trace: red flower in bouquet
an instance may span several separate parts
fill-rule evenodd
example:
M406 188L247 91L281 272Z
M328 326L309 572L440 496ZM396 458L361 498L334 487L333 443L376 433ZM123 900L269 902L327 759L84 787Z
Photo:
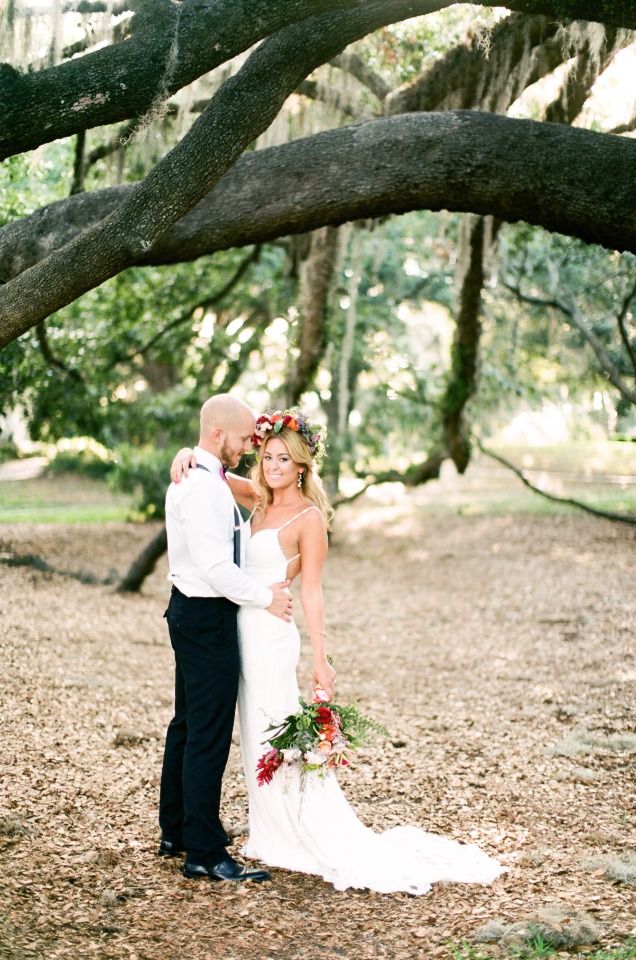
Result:
M260 786L271 782L273 775L284 760L277 749L272 748L259 759L257 763L257 780Z
M316 712L316 716L319 722L324 725L333 723L333 714L331 710L324 706L320 706ZM313 701L316 702L322 702L320 701Z
M300 709L283 720L281 724L270 726L269 749L257 762L257 780L260 786L270 783L275 772L282 765L299 767L302 785L308 772L312 771L324 776L326 770L348 765L350 761L350 756L360 745L369 742L372 731L388 736L388 731L381 725L362 715L355 703L343 707L330 701L324 690L316 687L312 704L299 698Z

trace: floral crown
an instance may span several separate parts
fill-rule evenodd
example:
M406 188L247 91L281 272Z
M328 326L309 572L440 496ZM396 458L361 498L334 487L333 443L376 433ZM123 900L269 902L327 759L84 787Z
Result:
M308 444L312 457L316 460L320 460L325 452L326 429L320 425L312 424L304 413L297 408L283 411L268 411L257 418L252 444L257 452L270 432L274 435L278 434L285 427L299 433Z

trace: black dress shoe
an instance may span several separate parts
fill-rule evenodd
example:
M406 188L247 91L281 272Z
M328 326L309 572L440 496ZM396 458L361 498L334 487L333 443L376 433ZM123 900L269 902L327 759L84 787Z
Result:
M171 857L177 856L181 853L184 852L182 843L175 842L162 838L160 842L158 853L160 856Z
M247 881L262 882L270 878L268 871L261 869L254 869L246 868L231 860L221 862L212 867L194 864L186 860L183 873L186 878L193 879L201 879L205 878L215 881L225 881L238 882Z

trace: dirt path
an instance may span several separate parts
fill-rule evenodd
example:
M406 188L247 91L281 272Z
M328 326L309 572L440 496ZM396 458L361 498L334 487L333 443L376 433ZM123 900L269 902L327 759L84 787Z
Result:
M135 960L344 957L354 959L450 956L448 941L459 946L490 920L510 924L542 911L583 911L603 947L636 935L634 914L636 718L634 547L636 532L588 517L432 517L406 500L392 507L359 503L340 512L325 582L331 652L336 656L341 700L356 699L391 730L392 738L367 749L340 781L363 821L378 830L405 821L482 846L510 868L492 887L439 884L425 897L335 891L315 878L275 872L271 885L228 890L184 881L174 863L157 860L155 811L164 729L171 712L171 657L162 616L167 591L162 566L137 598L23 567L0 567L3 686L0 805L0 957ZM55 527L0 527L0 556L38 554L60 569L86 569L103 578L115 567L122 570L151 531L130 525ZM234 826L246 822L246 807L238 750L233 750L224 810ZM308 659L303 657L302 681L308 680ZM479 948L497 957L502 947Z
M0 482L10 482L28 480L40 476L48 463L48 458L44 457L31 457L21 460L13 460L0 464Z

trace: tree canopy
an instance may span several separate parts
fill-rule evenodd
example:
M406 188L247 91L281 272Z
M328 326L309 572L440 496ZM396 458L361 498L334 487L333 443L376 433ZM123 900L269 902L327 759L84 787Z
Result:
M19 64L5 64L0 75L0 148L5 158L72 134L79 137L95 127L159 115L170 97L207 72L248 51L241 66L218 87L196 121L140 180L119 192L92 197L92 213L79 202L27 219L18 237L8 230L2 246L30 248L30 257L0 257L0 346L8 343L73 300L133 264L178 260L165 247L189 213L190 256L348 220L414 209L466 210L510 221L521 219L616 249L634 250L634 143L612 134L480 114L434 114L430 103L414 108L427 113L416 117L377 117L357 127L313 136L272 153L239 158L272 123L287 100L313 72L360 39L398 21L431 14L453 4L432 0L251 2L238 5L231 0L156 0L115 5L121 20L112 29L111 42L90 50L90 31L83 51L52 65L21 73ZM605 25L604 43L616 49L616 33L636 28L636 3L623 0L553 0L517 0L506 5L521 20L585 18ZM251 211L260 212L264 198L275 201L279 164L286 184L287 213L283 203L253 229L248 222L224 243L192 238L198 204L213 204L200 213L199 221L218 216L215 199L217 183L233 209L232 190L250 190ZM513 44L521 39L526 61L531 50L519 23L506 39L508 63L514 69ZM89 17L109 7L91 2L68 4L65 10ZM398 110L410 109L406 90L397 100ZM471 108L484 110L473 88ZM555 31L544 28L544 47ZM607 171L611 171L611 190L607 190ZM13 27L19 8L13 2Z
M632 423L636 388L636 338L634 328L636 229L636 101L636 0L514 0L502 6L434 0L288 0L11 0L0 14L0 354L0 412L22 409L34 440L86 435L116 451L121 484L144 490L139 504L145 515L159 516L167 468L155 450L193 439L199 405L212 392L240 387L261 404L307 403L328 422L330 445L326 482L337 498L343 469L362 484L397 479L413 485L435 477L448 457L462 473L470 461L472 445L520 407L568 398L607 427ZM165 544L161 534L134 566L126 586L136 589Z

